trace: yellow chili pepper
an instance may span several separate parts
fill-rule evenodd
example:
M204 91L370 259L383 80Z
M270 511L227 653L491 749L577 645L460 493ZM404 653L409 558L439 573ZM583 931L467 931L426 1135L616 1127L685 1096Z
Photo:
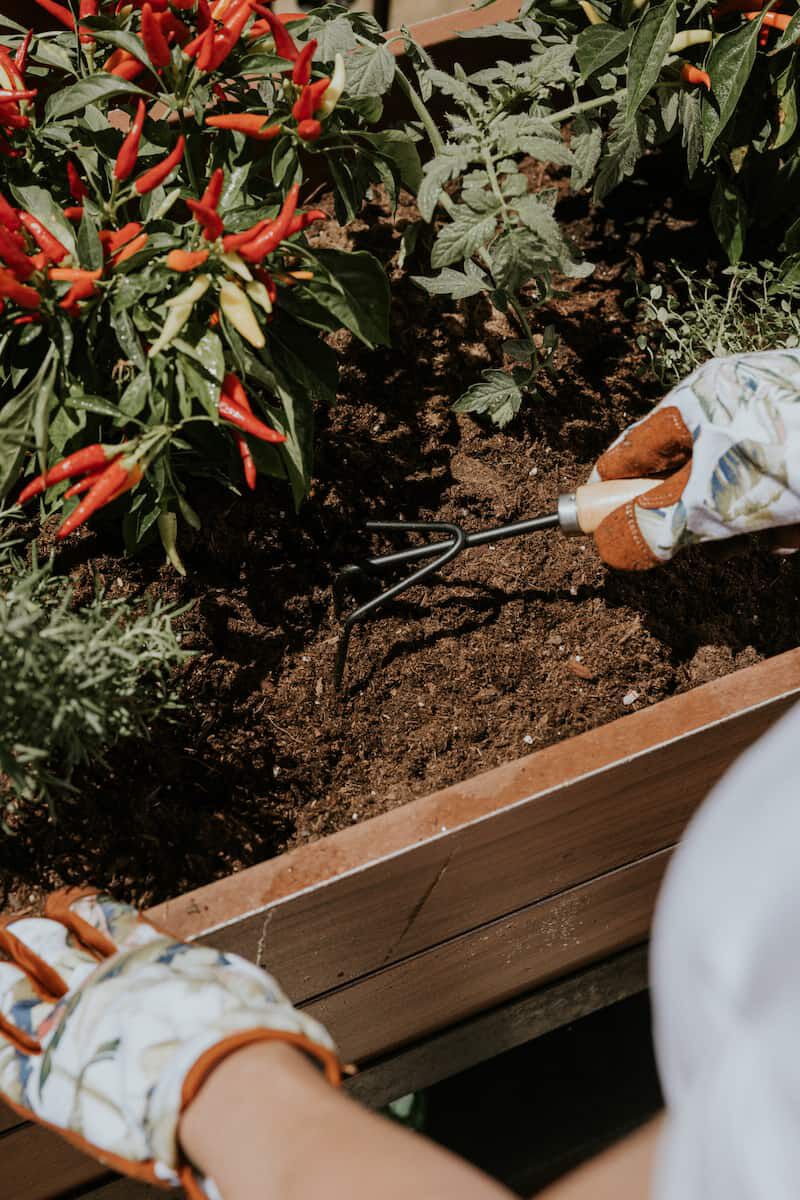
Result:
M219 296L221 311L243 338L256 348L260 349L265 345L266 341L265 335L256 318L247 295L234 281L225 280L221 286Z

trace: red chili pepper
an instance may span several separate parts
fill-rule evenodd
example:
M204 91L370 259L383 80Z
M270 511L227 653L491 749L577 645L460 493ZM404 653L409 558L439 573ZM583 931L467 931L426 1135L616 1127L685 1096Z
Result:
M127 180L134 170L138 158L140 141L146 114L146 106L143 99L139 99L135 116L130 129L122 144L115 163L114 173L116 178L121 181Z
M33 36L33 29L29 29L14 58L14 63L18 71L23 75L26 68L29 50Z
M99 0L80 0L79 9L79 19L98 16ZM79 34L81 43L86 44L95 44L95 39L90 30L85 28L81 28Z
M21 307L31 309L39 309L41 298L37 290L33 287L19 282L11 272L0 270L0 297L10 299Z
M0 257L18 279L26 280L35 270L35 264L31 261L18 241L5 229L0 226Z
M182 161L185 145L185 136L180 135L173 150L158 164L146 171L135 181L134 186L137 192L141 195L147 194L163 183Z
M99 509L107 504L117 496L134 486L142 477L143 472L138 463L131 463L128 457L119 457L107 466L84 498L69 517L62 524L55 535L59 539L63 539L85 522Z
M83 218L84 212L83 206L77 205L79 206L68 206L62 209L63 214L68 220L80 222Z
M66 500L78 495L82 494L90 489L99 478L105 468L105 464L104 466L94 471L90 472L82 479L69 487L64 493L63 499Z
M257 470L251 449L244 433L235 428L232 433L241 458L245 480L250 490L256 490ZM232 402L244 412L252 416L252 407L241 383L235 375L227 374L223 383L223 391L227 392Z
M69 315L76 316L80 315L79 301L90 298L97 290L94 281L90 279L82 279L72 284L70 288L59 304Z
M204 264L209 256L209 251L205 249L194 251L188 251L180 249L173 249L167 256L166 264L169 269L181 273L191 271Z
M255 237L268 227L272 223L267 219L263 219L258 222L246 230L233 234L226 235L223 240L223 251L227 253L235 251L248 242L253 241Z
M281 124L265 125L269 118L267 115L251 113L230 113L207 117L204 122L211 127L235 131L257 140L267 141L273 139L280 134L282 128Z
M243 4L235 12L224 24L222 30L214 36L208 65L204 66L201 62L202 51L198 58L198 68L209 72L218 69L228 56L238 41L251 13L250 0L244 0Z
M234 385L240 385L238 379L231 375L226 375L218 402L218 410L220 417L232 424L240 430L268 443L279 444L286 441L285 436L272 429L235 401L229 389L233 389L238 395L238 391Z
M180 11L193 9L195 5L195 0L170 0L172 7L177 9Z
M708 73L685 62L681 67L680 75L682 80L690 85L699 86L704 86L707 90L711 91L711 81Z
M80 203L86 196L89 190L87 186L81 178L77 168L72 160L68 159L66 168L68 180L68 185L71 196L76 202Z
M292 110L292 114L296 121L300 123L313 117L313 97L310 87L306 85L303 89L300 95L293 105Z
M165 36L150 3L145 3L142 9L141 36L144 47L152 64L158 68L165 68L171 62L171 53Z
M97 443L88 446L62 459L47 471L32 479L21 491L17 503L21 505L58 483L77 475L105 469L111 460L119 456L120 447L112 447Z
M144 248L147 243L149 235L146 233L142 233L131 240L120 250L113 257L112 267L117 268L125 261Z
M130 222L118 230L101 230L98 235L103 247L106 256L112 256L122 247L138 236L142 231L142 225L138 222Z
M300 138L308 142L316 142L322 134L322 126L320 121L315 118L310 118L301 121L297 127L297 133Z
M38 93L38 89L9 90L5 89L0 89L0 104L15 104L21 101L29 100L35 98Z
M28 128L30 125L30 120L27 116L20 113L15 107L5 106L0 103L0 124L10 129L18 128L16 129Z
M292 73L292 82L299 86L305 87L310 81L312 60L317 48L317 43L316 39L310 39L303 47L296 59Z
M102 274L102 269L91 270L80 268L67 268L53 267L48 269L48 277L54 281L79 282L86 280L94 281L99 279Z
M252 240L241 246L239 250L240 256L249 262L258 263L269 253L273 251L287 235L296 210L299 193L299 184L294 184L288 193L279 214L275 220Z
M187 199L186 203L201 226L206 240L215 240L223 233L223 223L215 209L198 201Z
M787 14L783 14L772 12L768 12L763 16L762 27L778 29L784 31L788 26L792 18ZM745 18L752 21L761 18L761 11L748 11L743 14Z
M216 168L210 178L207 186L201 198L202 203L215 210L217 209L222 193L224 186L224 170L221 168Z
M67 28L71 30L75 29L75 19L73 14L70 9L53 0L36 0L36 3Z
M24 227L32 236L41 250L45 253L52 262L57 263L67 256L69 252L65 246L46 228L38 218L25 210L20 210L20 219Z
M165 11L157 15L162 32L169 41L174 39L182 48L191 40L192 34L188 26L172 12Z
M145 65L139 61L136 57L127 51L119 49L109 57L102 69L116 77L131 81L135 79L145 71Z
M280 57L294 63L299 59L300 51L293 39L284 26L272 12L261 4L255 3L254 8L266 21L275 43L276 54Z
M287 236L295 234L305 229L315 222L328 219L328 214L321 210L308 210L307 212L296 214L293 218Z
M12 206L2 193L0 193L0 228L4 228L12 232L19 230L22 226L18 210Z

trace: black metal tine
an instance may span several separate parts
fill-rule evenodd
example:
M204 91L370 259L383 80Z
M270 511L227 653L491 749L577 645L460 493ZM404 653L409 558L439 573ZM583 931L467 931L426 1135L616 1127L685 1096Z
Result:
M450 534L450 539L435 545L437 551L442 546L442 552L431 561L360 606L345 620L337 648L334 669L334 687L337 692L341 689L352 630L355 624L365 619L371 612L438 570L457 556L467 544L467 535L461 526L450 522L413 522L392 521L388 522L370 522L367 527L374 530L401 531L428 531ZM342 571L336 582L343 581L342 586L355 575L366 573L366 568L351 564ZM429 555L432 551L431 547L424 547Z

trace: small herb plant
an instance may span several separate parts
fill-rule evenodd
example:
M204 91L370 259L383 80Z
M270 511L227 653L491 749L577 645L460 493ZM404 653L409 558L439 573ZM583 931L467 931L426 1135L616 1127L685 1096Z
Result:
M119 497L127 543L133 546L157 525L171 561L181 570L176 542L178 518L198 524L189 493L204 478L254 487L257 471L288 479L298 504L311 478L314 403L336 398L336 360L323 335L344 327L371 347L388 341L388 284L382 268L368 253L314 247L304 232L327 214L301 203L305 176L315 162L329 175L339 216L352 217L372 183L383 183L395 198L401 183L417 186L420 167L412 134L375 131L393 60L372 17L331 7L287 24L255 0L197 0L193 3L49 0L43 5L62 30L33 37L3 17L0 82L10 97L0 105L0 497L7 495L35 453L40 474L22 495L62 506L61 537Z
M741 264L725 269L719 282L684 269L677 263L672 264L673 275L667 284L659 283L638 289L644 318L651 328L650 334L639 334L639 347L648 351L655 371L662 383L670 386L710 358L739 353L800 346L800 283L785 279L777 265L766 262L752 267Z
M143 735L158 717L178 707L173 670L186 659L173 624L177 611L158 602L150 605L110 599L99 589L90 602L75 608L68 583L53 574L52 562L24 565L7 536L0 544L0 822L5 827L18 805L47 804L53 812L59 796L70 790L72 775L79 763L102 760L104 753L121 740Z

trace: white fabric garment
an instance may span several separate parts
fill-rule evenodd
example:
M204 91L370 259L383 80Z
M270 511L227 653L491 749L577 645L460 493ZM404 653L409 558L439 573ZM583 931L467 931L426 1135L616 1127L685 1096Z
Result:
M696 815L670 867L658 905L653 936L651 968L656 1050L668 1111L654 1180L653 1200L796 1200L800 1193L800 785L800 709L798 705L740 759L715 788Z

